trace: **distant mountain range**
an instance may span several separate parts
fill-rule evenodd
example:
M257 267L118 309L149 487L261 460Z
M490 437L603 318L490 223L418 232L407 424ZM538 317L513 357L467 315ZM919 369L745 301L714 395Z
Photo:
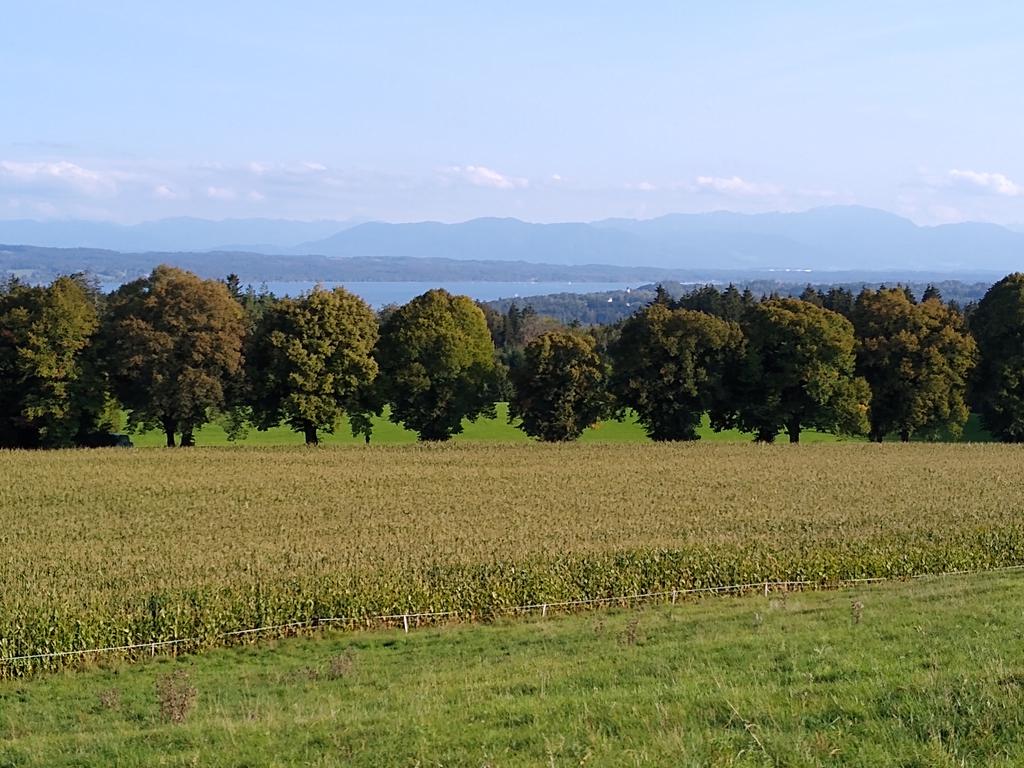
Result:
M713 270L696 272L653 268L598 265L557 265L520 262L398 257L336 258L322 256L276 255L237 251L178 252L152 251L137 253L88 248L53 248L17 245L0 245L0 277L8 273L30 282L48 282L62 274L85 272L107 285L118 284L146 274L159 264L171 264L208 278L222 278L231 273L238 275L243 282L258 285L263 282L412 282L455 281L546 283L606 283L637 284L653 280L716 280L724 275Z
M0 243L19 244L61 248L79 247L127 252L232 250L256 252L281 253L304 241L328 237L366 220L332 221L328 220L309 222L275 219L229 219L217 221L183 217L165 219L132 225L76 220L37 221L31 220L0 220Z
M610 219L588 223L539 224L510 219L484 218L453 224L430 222L402 224L349 221L300 222L265 219L210 221L198 219L170 219L130 226L74 221L54 222L0 221L0 243L66 247L76 246L136 252L155 251L240 251L285 256L309 255L368 259L433 259L524 262L552 265L602 265L663 270L846 270L948 274L1005 273L1024 269L1024 233L993 224L965 223L923 227L891 213L862 207L825 207L797 213L742 214L726 212L702 214L674 214L646 220Z
M413 224L364 223L318 241L305 242L291 251L337 256L442 256L447 258L518 259L563 264L639 264L669 268L868 270L884 271L905 270L950 273L964 270L1003 272L1024 269L1024 234L994 224L964 223L922 228L907 219L875 209L856 207L828 207L797 213L741 214L726 212L703 214L674 214L647 220L609 219L588 224L531 224L512 219L478 219L458 224L421 223Z

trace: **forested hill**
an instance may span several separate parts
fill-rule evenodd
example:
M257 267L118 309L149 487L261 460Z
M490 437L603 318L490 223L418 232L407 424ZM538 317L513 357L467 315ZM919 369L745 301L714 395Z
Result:
M125 252L88 248L53 248L22 245L0 245L0 276L14 275L31 282L48 282L63 274L85 272L103 282L122 282L147 274L158 264L167 264L191 271L205 278L221 278L234 272L245 282L388 281L605 282L634 283L663 280L700 280L719 279L720 273L714 270L672 270L640 266L632 267L597 265L557 265L515 261L470 260L418 257L331 257L311 255L274 255L237 251L186 252Z
M104 283L121 283L147 274L157 265L166 264L186 269L204 278L220 278L236 273L243 283L282 282L351 282L406 281L431 283L435 281L620 283L625 285L664 284L698 285L706 283L748 285L757 293L798 293L808 281L818 285L863 285L894 284L899 281L922 286L938 280L949 286L950 298L959 298L959 291L966 290L965 300L977 299L975 282L989 286L1002 275L960 270L955 276L966 283L956 283L940 271L914 273L867 271L821 272L707 268L668 269L649 266L570 265L515 261L479 260L432 257L384 256L334 257L311 255L277 255L240 251L179 252L175 251L125 252L92 248L58 248L0 244L0 279L11 274L32 283L46 283L63 274L85 273ZM588 322L593 316L621 318L620 308L627 311L636 301L624 291L612 294L556 296L530 299L536 307L566 305L558 314Z
M581 294L565 293L504 299L488 302L487 305L504 314L514 304L521 308L530 307L538 314L554 318L563 323L610 324L624 319L655 298L657 283L650 283L634 289ZM892 280L888 282L870 281L815 283L787 282L772 280L741 280L734 283L740 291L748 289L757 297L775 294L782 296L799 296L810 286L821 294L837 289L845 290L855 297L864 287L877 288L883 285L894 286L898 284L907 287L919 298L930 284L938 289L945 301L953 301L962 306L980 300L993 282L967 282L955 280L944 280L929 282ZM695 290L695 285L671 281L661 283L674 299Z

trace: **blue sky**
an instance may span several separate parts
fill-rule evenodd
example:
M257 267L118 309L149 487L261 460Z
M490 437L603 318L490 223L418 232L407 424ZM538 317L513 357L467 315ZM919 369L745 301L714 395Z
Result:
M981 219L1015 225L1024 222L1024 6L1017 2L641 2L488 3L196 2L156 3L31 1L5 6L0 70L0 218L75 217L129 222L173 216L461 220L485 214L548 222L724 209L743 211L798 210L828 204L860 204L889 209L923 223Z

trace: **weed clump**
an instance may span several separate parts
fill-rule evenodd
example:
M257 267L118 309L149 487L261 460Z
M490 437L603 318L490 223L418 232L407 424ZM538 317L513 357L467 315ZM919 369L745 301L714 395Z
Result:
M863 614L864 606L863 601L857 600L852 602L851 607L851 617L854 625L860 624Z
M156 694L161 718L166 722L177 724L184 723L195 706L197 698L197 690L191 680L191 676L187 670L178 669L157 679L156 684Z

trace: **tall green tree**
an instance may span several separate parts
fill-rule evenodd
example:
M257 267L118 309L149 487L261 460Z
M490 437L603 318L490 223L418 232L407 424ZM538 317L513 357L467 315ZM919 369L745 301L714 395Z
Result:
M826 309L839 314L848 319L852 316L854 307L855 299L852 293L849 289L840 286L838 287L831 287L826 293L822 295L822 306Z
M377 319L370 307L360 298L339 287L329 291L318 287L302 297L282 299L270 305L260 317L247 347L246 362L247 378L254 421L258 429L265 430L284 421L295 431L303 434L307 445L318 444L318 431L332 433L343 416L349 413L354 432L370 422L362 418L364 394L372 385L377 374L377 365L372 354L378 338Z
M606 372L604 364L596 351L594 339L588 335L566 331L548 331L526 345L521 363L512 370L513 395L509 404L509 421L519 420L521 429L532 437L549 442L576 440L584 430L608 414L610 401L606 391Z
M735 285L730 283L721 295L721 303L720 318L731 322L741 322L744 315L754 303L752 295L748 290L741 293Z
M109 416L109 402L104 380L97 367L93 347L98 326L98 292L80 275L59 277L47 287L33 287L13 282L0 289L0 411L0 444L25 447L65 447L75 445L91 432L103 428L103 420Z
M1024 273L1014 273L1004 278L991 287L971 314L970 327L978 344L979 362L973 378L972 399L974 406L979 412L984 425L995 437L1006 442L1024 442Z
M697 431L704 413L709 411L714 426L720 426L730 400L730 381L745 343L739 325L722 320L707 313L685 309L672 309L656 302L625 321L620 335L611 348L613 367L611 388L621 406L632 408L649 436L656 441L700 439Z
M811 284L809 282L799 296L801 300L815 305L820 307L824 305L825 297Z
M225 392L229 382L242 374L242 345L245 328L244 312L221 281L201 279L189 272L167 266L157 266L150 275L123 285L109 297L102 330L104 356L115 392L129 412L129 425L162 428L169 448L175 445L175 433L181 433L181 446L194 445L193 432L226 405Z
M24 399L28 390L25 380L21 350L26 346L34 316L42 302L42 288L25 284L13 278L0 285L0 447L39 447L39 433L26 419L24 413Z
M843 316L800 299L782 298L763 301L748 314L745 328L748 344L736 402L736 425L744 431L753 432L758 441L771 442L785 428L791 442L798 443L802 429L813 428L838 434L866 434L870 391L866 381L855 375L855 339L853 325Z
M510 371L523 363L524 347L545 332L562 329L563 325L552 317L538 315L530 305L520 310L514 301L504 315L487 304L476 302L486 319L497 354L497 367L498 387L496 393L499 399L510 400L513 394L513 387L510 376Z
M474 420L481 416L493 417L497 379L494 347L484 315L471 299L436 289L427 292L394 311L383 324L376 357L380 368L380 394L390 406L390 419L415 431L423 441L442 441L461 433L463 419Z
M650 303L672 308L675 302L671 295L662 283L656 285L655 296ZM717 290L713 289L716 297L717 297Z
M969 414L965 399L969 375L975 363L976 347L973 338L967 333L962 315L933 297L916 304L901 288L866 290L858 296L852 318L858 341L857 370L869 383L872 394L870 414L870 438L879 443L886 435L896 433L904 443L914 435L929 437L961 434Z

